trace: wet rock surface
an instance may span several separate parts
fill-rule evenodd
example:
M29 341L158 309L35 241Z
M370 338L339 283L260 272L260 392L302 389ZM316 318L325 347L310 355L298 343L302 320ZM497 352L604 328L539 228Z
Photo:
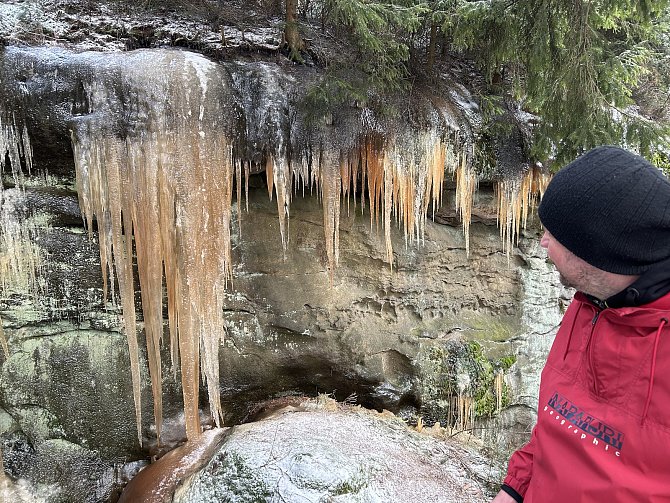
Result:
M397 267L393 272L383 262L383 239L370 225L368 217L354 214L341 218L342 246L340 265L330 287L320 231L321 211L312 199L295 200L296 213L291 220L291 243L284 256L279 239L263 239L277 224L269 202L262 194L257 194L242 221L243 240L236 241L234 248L236 266L234 287L227 304L228 335L222 351L222 387L234 396L267 393L267 383L274 383L278 394L283 389L332 393L341 401L354 393L360 403L373 408L395 410L405 407L417 414L421 408L436 398L436 390L426 393L420 381L429 366L424 365L432 348L441 348L446 358L452 346L467 345L493 317L506 322L512 332L520 314L516 304L520 289L516 272L498 249L498 241L486 231L473 233L473 256L466 258L463 252L463 238L459 229L429 224L424 244L404 248L399 242L396 255ZM496 277L483 289L482 276ZM443 424L447 413L445 405L442 418Z

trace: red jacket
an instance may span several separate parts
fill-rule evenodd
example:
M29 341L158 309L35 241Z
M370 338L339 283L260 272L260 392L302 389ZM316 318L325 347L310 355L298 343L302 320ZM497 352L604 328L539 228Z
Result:
M524 497L524 503L576 502L613 503L651 503L670 502L670 294L643 306L600 310L581 293L577 293L563 319L541 377L538 418L529 443L512 455L504 483Z

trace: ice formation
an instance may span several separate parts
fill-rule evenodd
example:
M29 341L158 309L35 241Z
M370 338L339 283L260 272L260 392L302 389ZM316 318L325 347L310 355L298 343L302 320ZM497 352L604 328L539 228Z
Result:
M536 205L538 198L541 198L550 180L551 176L537 167L532 167L517 178L505 179L498 182L496 188L498 204L498 225L504 250L509 258L512 247L517 242L521 229L526 227L529 209Z
M221 422L218 349L225 334L223 315L224 293L231 278L230 220L232 199L233 160L231 144L224 125L227 116L224 90L226 77L219 67L204 58L180 51L141 52L108 58L106 66L92 81L87 91L88 111L72 134L72 138L81 210L91 233L94 217L97 222L105 293L114 286L114 271L123 309L124 324L130 351L138 436L141 443L140 373L133 277L133 243L134 239L157 433L160 437L162 418L162 379L160 350L163 333L163 276L165 278L172 363L180 367L187 434L192 439L201 433L198 405L200 372L207 387L211 414L217 424ZM129 90L125 112L132 114L128 122L111 131L104 122L117 90L105 86L106 78L123 68L123 85Z
M371 230L384 232L387 262L393 266L392 226L396 222L403 231L407 243L423 239L428 210L440 205L445 171L455 172L460 158L449 139L435 129L430 131L406 133L384 138L378 134L363 131L354 146L349 149L328 147L309 148L309 155L290 160L268 155L265 165L269 196L277 198L282 243L286 246L289 240L288 229L289 210L292 194L306 187L314 188L321 197L323 209L324 229L329 275L332 282L339 258L339 229L340 213L344 204L350 213L353 199L354 212L357 206L356 193L361 188L360 207L362 213L366 208L366 199L369 212Z
M219 348L225 335L223 315L225 293L232 283L231 242L231 207L235 190L238 207L238 233L242 233L241 207L244 198L248 210L249 173L264 166L270 198L276 198L281 240L285 250L290 240L289 218L292 196L307 189L321 197L328 270L332 284L339 258L339 222L342 209L369 211L371 229L384 234L387 262L394 267L392 229L396 225L403 231L406 245L423 240L428 216L440 206L445 173L456 177L456 205L462 219L467 251L473 198L479 180L473 165L473 144L457 140L453 120L432 121L430 125L387 131L370 125L362 114L359 128L347 142L328 141L328 136L298 146L285 127L285 95L278 86L269 102L238 107L232 85L235 81L224 67L195 54L173 50L142 50L124 54L66 53L69 63L79 67L84 93L70 126L80 205L90 236L97 225L105 299L114 299L117 288L130 355L138 438L141 443L142 414L138 324L135 302L134 257L136 261L156 427L159 436L162 422L162 386L163 306L167 304L169 342L173 373L180 369L187 436L193 440L202 433L198 411L200 379L206 384L212 418L220 426L222 414L219 392ZM38 251L25 251L34 241L34 233L25 223L16 227L17 218L0 217L0 272L3 281L35 283L40 265ZM499 183L499 222L507 254L525 219L533 196L546 182L537 170L530 170L523 178ZM0 120L0 169L8 157L15 185L21 186L23 171L32 169L32 153L27 130L6 114ZM261 75L268 86L276 86L277 78L264 63ZM11 214L9 191L0 192L2 215ZM463 399L458 405L462 418L471 416L472 404ZM253 79L236 83L253 95ZM18 255L34 261L27 267L15 260ZM241 148L239 135L254 137L242 139L252 146ZM263 134L249 130L259 126ZM238 126L246 121L244 132Z
M380 136L369 134L362 137L357 147L349 151L325 152L321 153L318 179L323 197L324 227L331 282L339 257L339 222L342 200L346 200L347 212L350 208L353 195L355 211L358 180L362 181L361 210L365 209L366 193L369 209L371 229L378 231L383 228L386 251L386 261L393 267L393 250L391 234L392 223L397 223L403 231L406 242L420 241L424 236L426 219L430 207L436 208L440 205L445 169L454 171L452 156L447 155L450 148L444 137L436 131L426 131L384 140Z
M2 347L3 352L5 359L9 358L9 351L6 337L4 332L4 328L2 323L2 319L0 317L0 344ZM0 456L0 464L1 462L1 454Z
M21 128L17 126L15 117L5 113L0 113L0 172L4 172L7 158L11 167L11 171L14 181L15 186L21 185L23 178L23 171L22 167L24 165L29 175L32 170L32 149L26 125ZM2 188L2 181L0 178L0 191Z
M33 220L26 218L20 205L20 192L24 179L24 169L29 175L32 170L32 148L26 126L18 126L13 116L0 109L0 172L4 172L9 164L15 188L3 190L3 182L0 177L0 297L12 292L22 292L33 298L39 293L38 271L42 264L42 254L35 242L37 228Z
M471 163L468 158L468 154L472 155L472 152L465 152L460 158L460 162L457 163L455 175L456 177L456 208L460 215L465 239L466 255L469 255L469 234L472 212L473 199L478 183L477 175Z

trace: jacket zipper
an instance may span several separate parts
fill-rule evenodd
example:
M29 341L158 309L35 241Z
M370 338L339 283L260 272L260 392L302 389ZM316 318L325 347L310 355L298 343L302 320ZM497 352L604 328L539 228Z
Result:
M598 308L591 322L592 324L591 335L590 333L587 358L588 356L588 365L593 378L593 391L596 396L599 396L599 391L598 382L595 370L595 367L593 359L593 347L595 344L596 325L602 310Z

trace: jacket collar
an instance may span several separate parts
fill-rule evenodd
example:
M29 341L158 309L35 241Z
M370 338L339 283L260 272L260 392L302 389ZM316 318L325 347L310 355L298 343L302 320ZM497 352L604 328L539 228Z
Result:
M670 258L651 266L634 282L624 290L607 299L606 302L607 307L617 308L619 307L648 305L665 296L670 292Z

